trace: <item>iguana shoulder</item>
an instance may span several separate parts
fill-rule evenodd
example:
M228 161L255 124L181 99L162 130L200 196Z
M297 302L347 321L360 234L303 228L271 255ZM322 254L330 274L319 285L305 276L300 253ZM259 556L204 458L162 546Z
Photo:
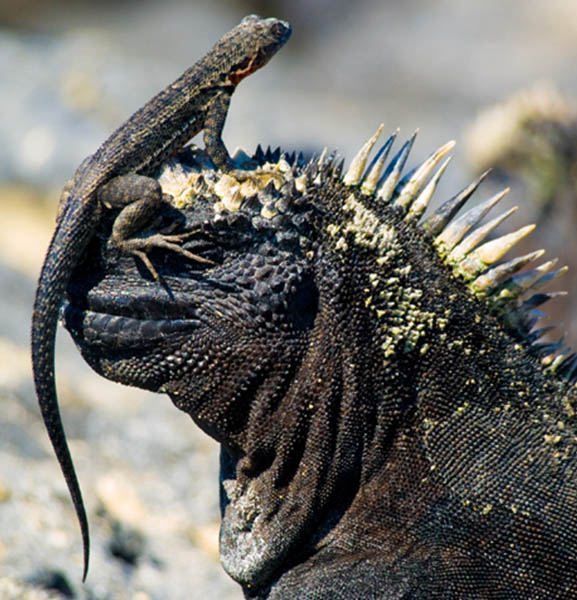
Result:
M107 243L113 216L102 224L70 283L64 321L86 360L98 372L121 383L164 392L221 444L221 558L226 571L242 585L247 598L569 598L577 595L577 564L575 378L577 358L560 344L540 341L546 332L535 328L539 315L534 309L552 296L538 290L562 272L550 262L530 269L542 252L502 261L505 255L532 227L491 239L491 233L508 213L478 225L500 196L484 201L459 217L459 211L481 182L477 181L422 218L446 165L451 143L442 147L416 168L404 173L414 136L387 162L394 135L369 159L381 129L360 150L345 173L336 156L304 158L258 149L253 157L235 156L239 168L255 163L243 181L214 170L203 152L191 147L166 166L158 181L173 201L147 233L169 226L192 234L184 247L212 263L190 263L174 253L153 252L150 257L166 285L159 285L142 266Z

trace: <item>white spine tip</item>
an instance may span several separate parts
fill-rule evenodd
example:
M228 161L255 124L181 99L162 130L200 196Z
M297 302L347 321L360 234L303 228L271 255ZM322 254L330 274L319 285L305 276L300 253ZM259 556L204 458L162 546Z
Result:
M376 132L361 148L353 159L343 179L344 185L351 186L357 185L360 181L364 171L368 157L380 135L385 125L381 123Z

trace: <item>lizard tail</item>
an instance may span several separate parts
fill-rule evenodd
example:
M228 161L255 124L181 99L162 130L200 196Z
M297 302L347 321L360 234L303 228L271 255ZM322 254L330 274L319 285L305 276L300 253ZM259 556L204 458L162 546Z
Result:
M61 419L56 392L54 363L55 351L54 345L60 305L72 271L87 243L93 228L89 225L92 221L94 210L90 205L77 206L74 218L62 217L51 242L39 279L34 305L32 321L31 342L32 364L37 395L44 423L66 482L80 526L83 543L84 555L83 582L86 578L89 562L89 531L87 517L80 488Z

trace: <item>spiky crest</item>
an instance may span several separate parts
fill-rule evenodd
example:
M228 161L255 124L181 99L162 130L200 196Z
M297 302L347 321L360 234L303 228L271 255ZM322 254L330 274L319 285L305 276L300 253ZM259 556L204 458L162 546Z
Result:
M342 159L334 152L328 153L326 148L306 164L302 155L287 154L278 149L264 151L259 145L253 156L248 158L259 165L248 180L240 181L226 174L206 170L202 159L203 153L192 148L199 170L191 187L189 172L186 184L177 183L176 187L185 190L177 194L171 187L172 181L162 181L163 189L172 194L177 205L201 189L212 191L217 198L214 207L215 211L236 212L251 201L259 204L261 217L270 220L287 211L276 191L289 184L295 193L289 195L290 201L296 206L310 189L338 179L353 192L346 198L343 209L352 215L352 219L342 230L330 224L327 230L334 237L337 250L347 250L346 234L351 233L365 245L385 248L392 233L362 202L378 205L387 204L404 214L404 220L413 223L425 233L442 261L463 283L517 338L524 338L545 366L572 381L577 381L577 358L564 344L562 339L555 343L537 341L550 332L550 328L536 329L535 325L544 315L537 307L564 292L538 293L540 289L567 271L567 266L553 270L557 260L550 260L529 270L522 270L543 256L545 250L538 250L504 261L500 261L516 244L534 230L535 225L527 225L515 231L487 241L487 237L504 221L517 210L516 205L484 223L483 219L510 190L506 189L459 215L459 211L478 188L489 172L485 172L456 195L443 203L428 218L422 219L451 158L448 154L456 144L451 141L443 145L420 164L403 174L417 131L402 146L387 165L386 161L398 133L393 132L370 161L371 153L383 129L381 124L375 134L366 141L344 172ZM241 151L234 157L241 167L247 156ZM369 230L370 242L363 238ZM386 264L383 257L376 264Z
M568 270L566 266L552 271L556 263L556 258L526 272L518 272L543 255L545 250L539 250L502 262L502 258L521 240L534 230L535 225L530 225L488 241L484 241L491 232L517 210L516 205L480 226L483 219L510 190L506 189L458 216L459 211L477 189L489 171L487 171L458 194L445 202L419 226L433 237L433 243L440 257L464 282L472 294L485 301L489 311L499 316L507 327L515 324L517 331L531 344L535 354L542 357L542 363L560 375L573 381L577 381L577 355L564 345L563 338L554 343L538 343L539 339L549 332L552 328L534 329L535 323L545 315L535 307L565 292L535 293ZM419 165L403 175L403 170L415 140L417 131L405 143L385 168L386 158L395 140L396 132L389 137L365 170L371 152L383 128L381 124L376 133L368 139L353 159L343 179L345 185L359 188L362 196L391 204L405 211L405 220L418 222L426 210L437 186L450 161L450 155L441 165L435 174L431 176L434 169L455 145L452 141L442 146Z

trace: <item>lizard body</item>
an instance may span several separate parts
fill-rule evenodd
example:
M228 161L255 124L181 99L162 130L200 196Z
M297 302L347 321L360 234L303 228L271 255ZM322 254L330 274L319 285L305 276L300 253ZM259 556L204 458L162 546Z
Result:
M253 15L246 18L218 42L208 54L141 108L112 134L93 155L84 160L62 193L56 230L49 247L39 280L34 307L32 326L32 359L36 389L45 424L68 486L81 526L85 555L84 576L88 567L88 527L81 494L66 441L58 409L54 377L54 342L59 309L71 273L94 231L101 216L103 203L128 204L118 217L119 221L117 242L126 250L145 258L145 252L156 245L178 251L177 238L157 235L147 243L123 238L122 232L131 233L140 227L163 200L157 184L142 185L143 197L134 198L135 175L149 176L192 137L203 130L207 151L215 166L228 170L232 164L221 137L231 95L241 80L268 62L290 36L290 25L276 19L262 19ZM124 199L123 187L127 193Z

